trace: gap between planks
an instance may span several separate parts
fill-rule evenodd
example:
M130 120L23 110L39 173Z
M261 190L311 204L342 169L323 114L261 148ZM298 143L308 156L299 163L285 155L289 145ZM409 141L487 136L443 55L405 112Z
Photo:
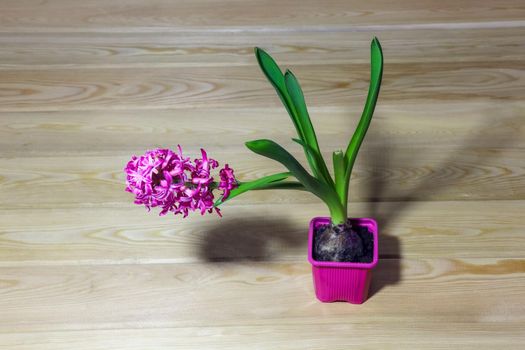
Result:
M136 26L128 27L106 27L102 28L78 27L30 27L26 28L22 27L0 27L0 33L37 33L56 34L65 32L70 33L168 33L191 34L213 33L234 34L263 33L335 33L340 32L344 33L359 32L379 32L407 30L429 30L487 29L516 28L525 27L525 20L511 20L509 21L467 22L449 23L445 22L441 23L392 24L378 25L371 25L311 26L307 25L291 27L287 26L229 26L225 28L200 26L200 28L195 28L189 29L182 27L171 26L145 27Z

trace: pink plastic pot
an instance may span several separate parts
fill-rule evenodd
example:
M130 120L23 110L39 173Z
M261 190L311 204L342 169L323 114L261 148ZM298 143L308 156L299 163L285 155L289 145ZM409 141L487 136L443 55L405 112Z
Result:
M378 233L377 224L375 220L368 218L360 218L352 219L353 225L366 226L374 236L374 249L372 262L368 263L357 263L317 261L313 259L314 228L321 225L330 223L330 218L324 217L316 217L311 220L309 229L308 250L308 260L312 265L312 269L315 292L318 299L323 302L345 301L355 304L361 304L367 299L372 270L377 265L378 259Z

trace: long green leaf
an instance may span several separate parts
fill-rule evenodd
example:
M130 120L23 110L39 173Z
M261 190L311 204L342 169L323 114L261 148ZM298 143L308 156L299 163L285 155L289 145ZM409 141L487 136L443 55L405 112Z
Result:
M339 150L333 152L333 163L335 183L335 188L338 195L341 203L346 211L347 205L347 185L345 181L345 176L346 166L343 152Z
M278 95L289 114L296 129L298 136L303 140L303 133L301 129L300 124L298 121L297 114L286 88L284 75L277 64L270 55L260 48L256 47L255 50L255 54L260 67L263 72L276 91Z
M346 169L345 174L345 181L346 193L344 197L347 198L348 190L348 182L349 182L353 166L359 150L367 131L371 121L379 94L382 79L383 67L383 56L381 46L378 39L374 38L371 43L371 74L368 94L362 115L357 127L352 138L347 147L345 154Z
M264 188L269 184L281 181L293 175L289 172L284 172L267 176L248 182L241 183L238 187L230 191L228 198L224 199L224 201L222 197L217 200L214 205L216 207L229 200L241 194L251 190L255 190Z
M320 151L317 139L307 108L303 93L299 83L293 73L288 69L285 74L285 82L287 90L297 113L298 118L298 122L303 133L304 138L301 139L302 143L307 145L310 150L305 149L315 163L315 167L326 183L334 185L325 162Z
M292 140L302 146L307 154L315 160L312 164L312 170L314 174L321 174L321 172L318 166L318 161L315 159L317 155L316 154L314 150L307 144L303 141L295 138L292 138ZM317 176L315 177L319 179Z
M327 204L331 211L337 210L342 211L342 206L334 189L323 182L310 175L298 161L288 152L282 147L276 143L270 140L263 139L246 142L246 146L251 150L256 153L277 161L284 165L301 184L309 191L321 199Z
M280 68L270 55L260 48L256 47L255 50L255 54L260 67L263 72L276 91L287 111L293 123L297 133L300 139L307 142L299 115L286 86L285 78ZM309 164L316 177L319 178L324 175L316 173L315 172L314 168L319 168L314 165L314 159L305 151L306 157Z
M294 181L274 181L276 182L269 183L260 187L255 188L254 190L279 189L288 190L295 190L308 191L300 182Z
M305 141L309 146L317 152L319 152L319 148L315 132L312 125L306 105L302 90L296 78L290 70L286 70L284 77L285 86L297 114L297 121L302 131L303 137L301 139Z
M322 164L325 164L323 159L321 155L314 150L311 146L307 144L303 141L292 137L292 140L302 146L307 154L313 159L312 165L312 170L314 173L319 175L315 177L318 179L325 182L328 186L334 187L335 185L325 165L324 171L322 168Z

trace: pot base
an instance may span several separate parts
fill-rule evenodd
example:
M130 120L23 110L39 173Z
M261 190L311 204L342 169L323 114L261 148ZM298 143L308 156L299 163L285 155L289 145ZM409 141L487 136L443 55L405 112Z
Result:
M312 265L312 270L316 297L322 302L333 302L342 301L354 304L362 304L368 298L368 292L372 274L370 270L363 269L361 270L346 271L342 269L328 268L319 268Z
M313 247L313 241L315 229L318 225L326 224L330 222L330 218L315 218L310 222L309 240L308 259L312 265L312 269L315 292L318 299L323 302L329 302L344 301L355 304L361 304L367 299L371 278L372 268L376 266L378 259L378 245L377 224L375 220L367 218L352 219L353 223L358 226L365 226L374 235L374 254L372 262L366 263L331 262L314 260L312 256Z

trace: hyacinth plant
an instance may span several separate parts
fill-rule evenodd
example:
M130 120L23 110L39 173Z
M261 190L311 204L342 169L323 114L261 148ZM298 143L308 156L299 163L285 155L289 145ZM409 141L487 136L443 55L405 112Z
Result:
M356 129L345 150L337 150L332 153L333 177L329 171L327 164L322 155L299 82L291 71L287 70L284 74L270 55L260 48L255 48L255 54L262 71L275 89L291 118L299 137L292 139L303 148L311 172L307 171L296 158L276 142L266 139L262 139L246 142L246 146L253 152L280 162L288 171L267 176L249 182L240 182L235 178L233 170L227 164L219 172L220 181L214 181L211 171L219 166L218 162L208 157L205 151L201 149L201 157L193 160L183 156L180 145L177 152L166 149L152 150L139 157L134 156L126 166L127 180L126 190L135 195L135 203L144 205L148 208L161 206L161 215L171 212L185 216L191 211L198 211L202 214L216 212L220 215L218 207L226 201L250 190L294 189L308 191L321 199L328 207L335 233L351 230L347 212L350 178L357 155L371 121L380 89L383 69L383 56L379 41L375 37L371 43L371 74L368 94L362 114ZM213 193L215 189L221 192L216 200Z

